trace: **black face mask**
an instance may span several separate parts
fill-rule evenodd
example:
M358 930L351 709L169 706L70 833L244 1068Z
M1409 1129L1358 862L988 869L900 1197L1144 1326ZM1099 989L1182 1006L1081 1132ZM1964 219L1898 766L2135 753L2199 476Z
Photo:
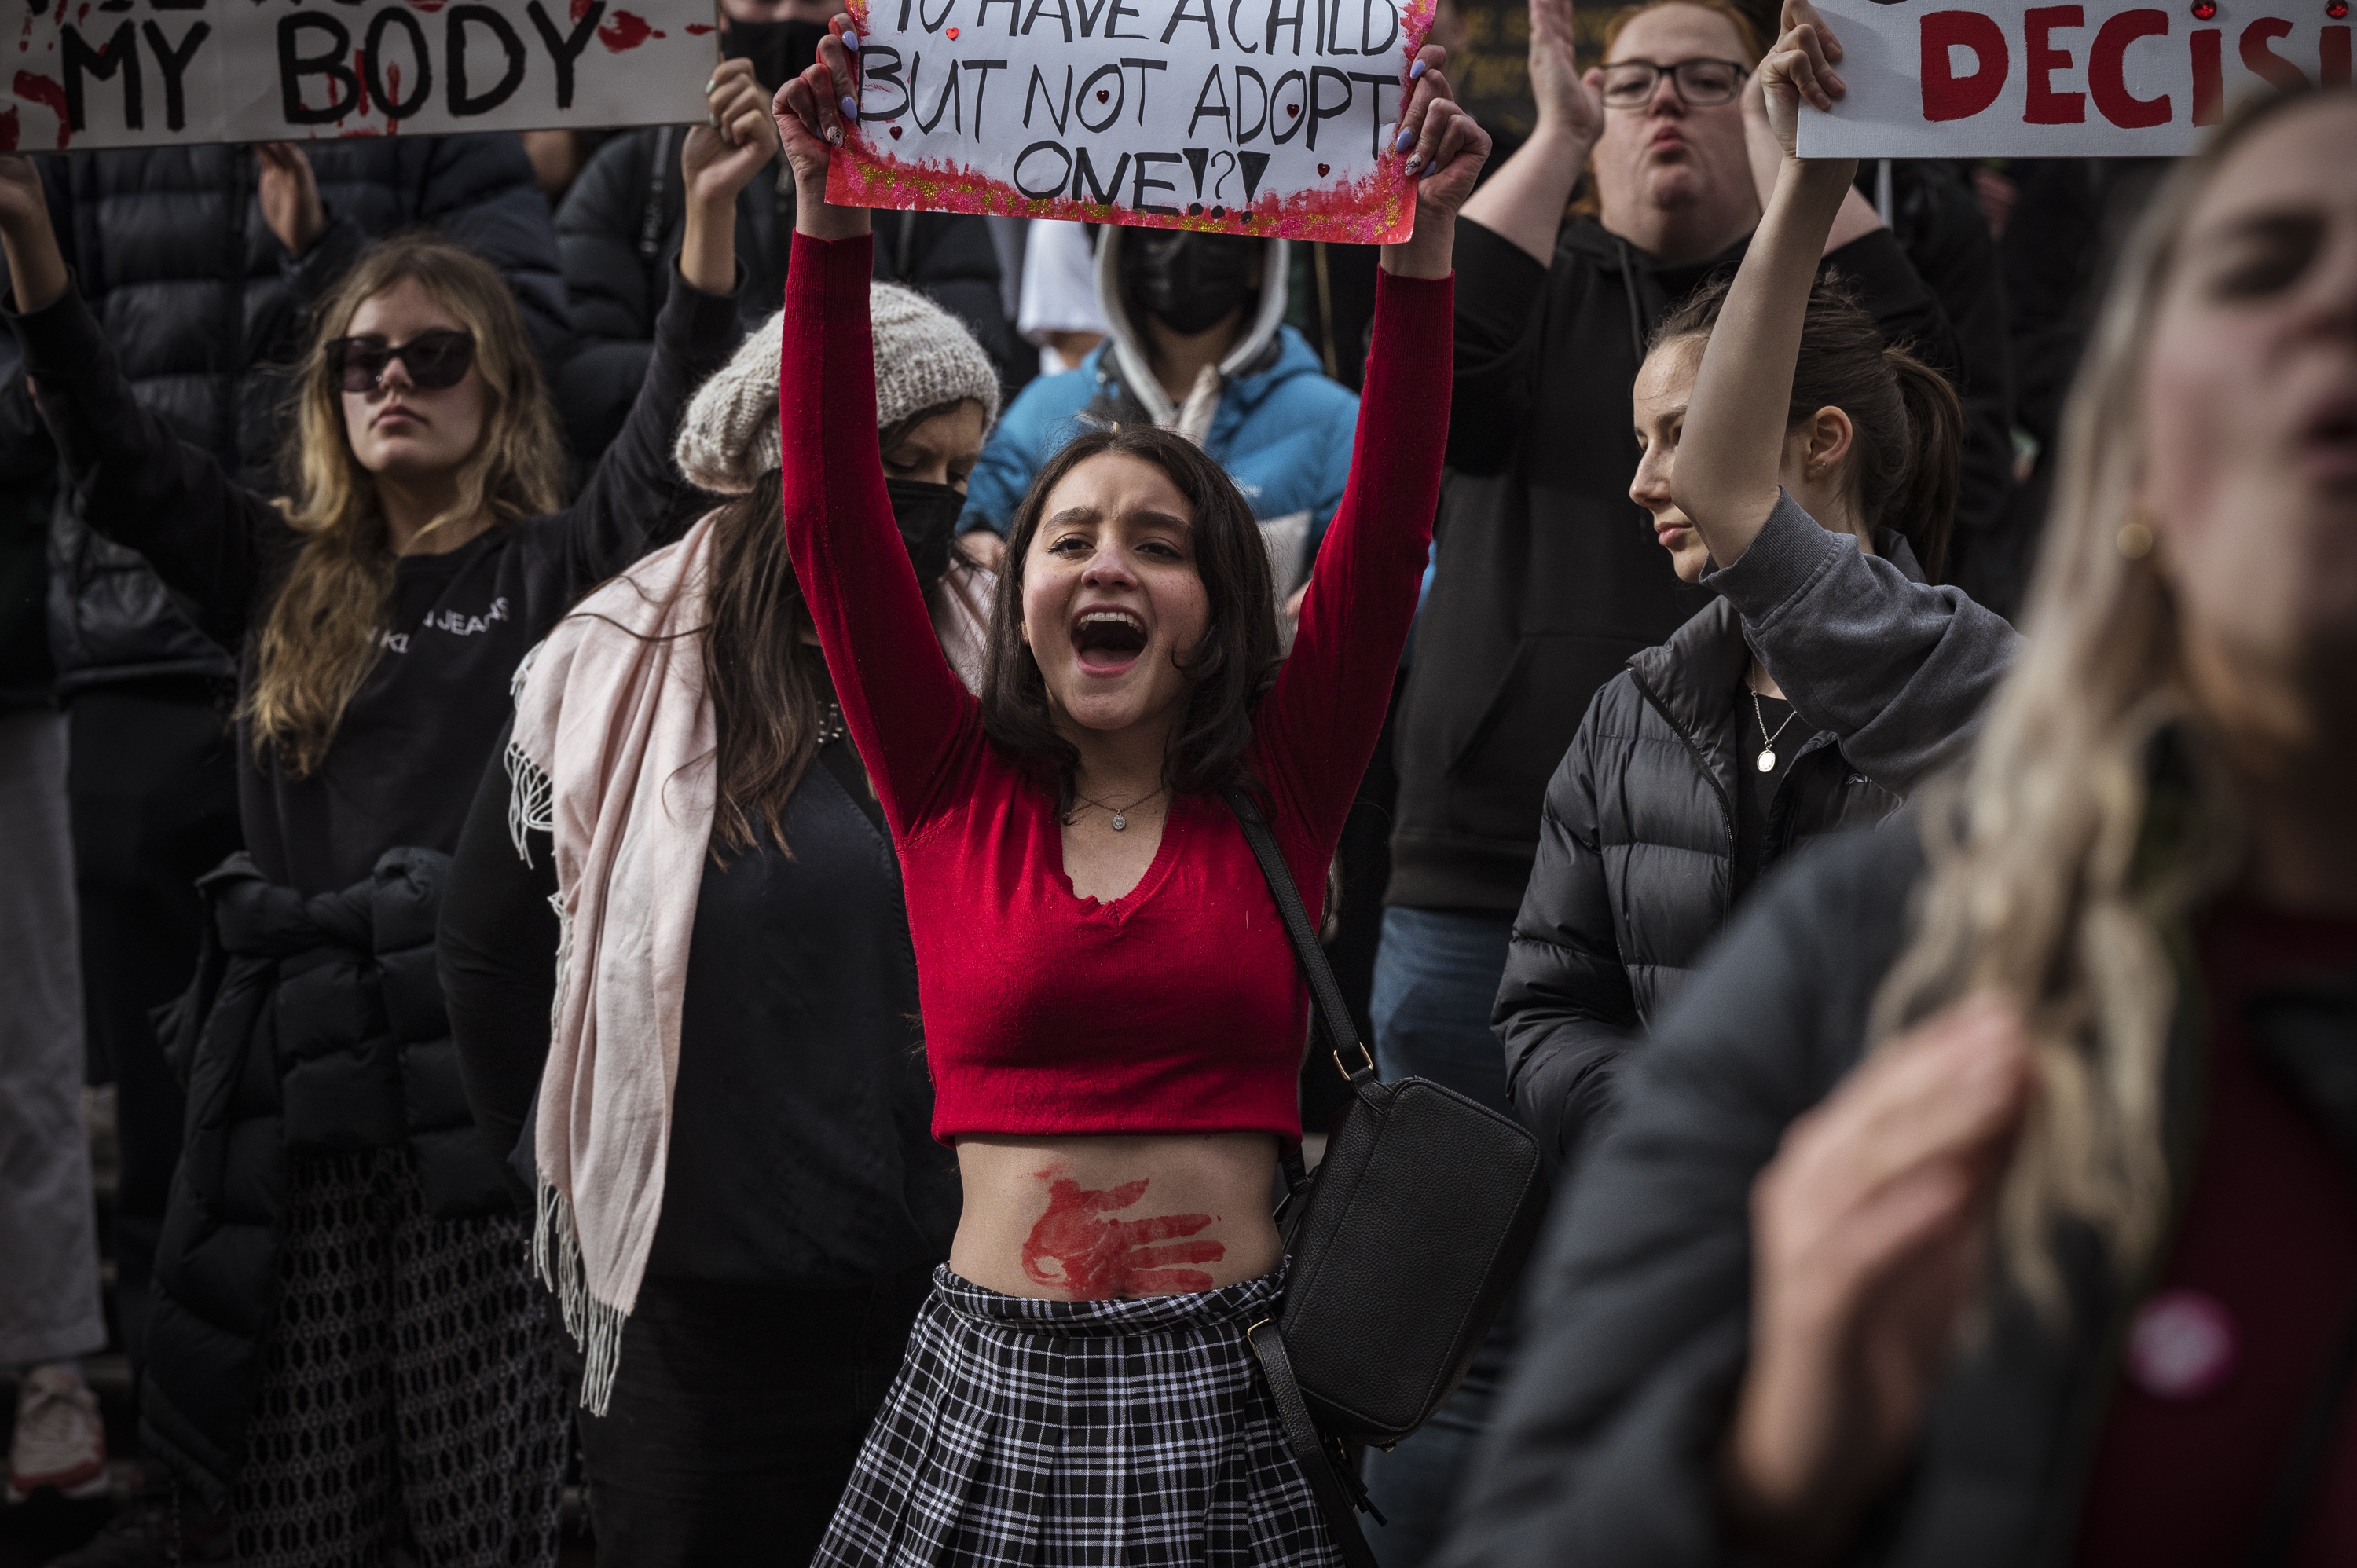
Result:
M757 23L729 18L722 39L724 59L750 59L757 79L772 96L788 81L817 62L817 47L830 29L823 24L800 20Z
M902 539L920 583L929 585L942 578L949 569L951 546L957 521L966 504L965 495L953 486L928 481L887 477L886 488Z
M1131 230L1124 235L1123 267L1135 305L1178 334L1191 335L1209 330L1257 293L1264 268L1265 241L1253 237L1166 230Z

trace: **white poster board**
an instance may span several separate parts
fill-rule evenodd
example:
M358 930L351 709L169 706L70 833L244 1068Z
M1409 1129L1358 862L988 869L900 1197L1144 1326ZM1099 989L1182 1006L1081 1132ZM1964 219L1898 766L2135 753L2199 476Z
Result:
M861 122L832 160L828 196L840 204L1062 219L1356 242L1399 242L1414 231L1414 183L1391 148L1411 59L1429 29L1433 0L852 0L861 40Z
M1819 0L1846 52L1838 69L1849 91L1829 113L1804 108L1798 144L1803 156L2175 156L2189 153L2244 97L2301 81L2345 84L2351 80L2352 36L2346 0L2177 0L2160 5L2104 0L2066 5L1996 0L1960 6L1939 0Z
M706 113L702 87L717 55L712 0L43 0L0 32L0 150L33 151L699 122Z

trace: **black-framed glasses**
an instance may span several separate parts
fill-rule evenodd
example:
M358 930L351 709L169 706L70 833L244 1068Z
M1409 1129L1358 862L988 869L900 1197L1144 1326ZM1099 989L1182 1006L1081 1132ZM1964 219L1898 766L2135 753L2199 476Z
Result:
M1651 102L1661 77L1668 75L1680 100L1690 107L1714 107L1733 101L1750 70L1740 62L1708 59L1692 59L1670 64L1635 59L1614 62L1604 67L1603 102L1608 108L1638 109Z
M396 348L375 337L347 338L331 340L326 345L327 365L344 392L365 393L376 389L392 360L402 360L411 383L420 391L445 391L462 381L472 365L477 347L471 334L462 330L440 329L426 332Z

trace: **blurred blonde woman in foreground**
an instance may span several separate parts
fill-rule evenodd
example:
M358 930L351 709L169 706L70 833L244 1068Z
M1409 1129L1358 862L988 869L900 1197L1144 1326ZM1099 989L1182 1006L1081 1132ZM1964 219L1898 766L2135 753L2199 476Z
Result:
M2357 1435L2349 1388L2357 1353L2357 828L2346 795L2357 769L2357 97L2342 90L2267 102L2176 173L2127 252L2071 409L2060 494L2020 656L1966 775L1911 822L1818 854L1760 897L1665 1017L1627 1080L1624 1117L1582 1172L1536 1283L1544 1309L1449 1553L1456 1562L1670 1563L1749 1560L1882 1563L2316 1563L2357 1562ZM1781 113L1840 93L1837 48L1798 28L1763 68ZM1841 169L1786 161L1784 182L1846 180Z

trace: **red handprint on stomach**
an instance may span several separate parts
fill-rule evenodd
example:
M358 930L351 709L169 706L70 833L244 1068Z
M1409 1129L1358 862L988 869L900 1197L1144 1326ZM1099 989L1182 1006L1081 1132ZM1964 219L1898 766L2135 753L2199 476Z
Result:
M1204 1214L1162 1216L1133 1220L1109 1220L1100 1216L1135 1205L1146 1192L1148 1177L1104 1190L1083 1190L1076 1180L1055 1175L1052 1169L1038 1173L1049 1182L1049 1205L1022 1246L1021 1260L1026 1275L1038 1284L1068 1290L1075 1299L1103 1299L1125 1295L1200 1291L1212 1288L1212 1276L1199 1269L1171 1266L1221 1261L1224 1256L1224 1244L1215 1240L1182 1240L1215 1222L1217 1217Z

